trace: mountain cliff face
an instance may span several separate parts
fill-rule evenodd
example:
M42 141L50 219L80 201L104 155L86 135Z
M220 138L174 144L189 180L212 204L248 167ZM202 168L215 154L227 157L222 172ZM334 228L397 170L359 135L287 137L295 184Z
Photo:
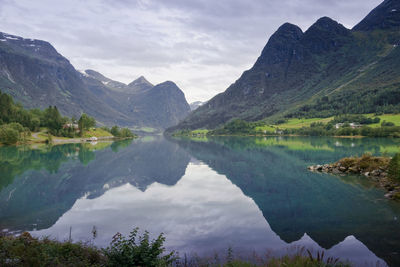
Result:
M157 128L163 128L174 125L191 111L182 92L176 85L165 88L163 92L167 97L160 97L152 91L155 87L142 76L128 85L112 80L93 70L82 72L76 71L69 61L57 52L48 42L24 38L3 33L0 33L0 90L13 96L16 101L21 103L27 108L45 108L51 105L56 105L63 115L78 116L84 112L94 117L102 124L135 127L147 126ZM141 99L146 100L144 105Z
M224 92L214 97L204 105L193 112L182 123L168 130L207 128L214 128L234 118L239 118L251 121L266 119L272 120L283 117L317 117L345 113L387 112L400 111L400 52L398 48L400 41L400 11L399 0L395 1L385 1L352 30L327 17L323 17L316 22L305 32L295 25L285 23L272 35L253 67L243 73L241 77Z
M358 31L368 31L380 29L382 30L393 29L400 29L400 1L396 0L386 0L376 8L362 21L353 28L353 30Z
M195 110L199 107L203 105L205 102L200 101L196 101L194 102L193 102L189 104L191 111Z
M89 89L108 105L118 110L125 115L128 116L135 126L148 126L163 129L167 128L178 123L189 114L190 108L183 93L175 83L168 81L154 86L142 76L137 79L128 85L114 81L101 75L100 73L88 70L82 75L82 78Z
M108 116L121 117L124 121L124 116L117 111L103 105L96 95L92 94L85 86L79 75L75 70L68 60L63 57L48 43L43 41L27 39L6 34L0 33L0 90L10 94L19 102L28 108L44 108L50 105L56 105L66 115L78 115L84 111L94 116L100 120L105 121Z

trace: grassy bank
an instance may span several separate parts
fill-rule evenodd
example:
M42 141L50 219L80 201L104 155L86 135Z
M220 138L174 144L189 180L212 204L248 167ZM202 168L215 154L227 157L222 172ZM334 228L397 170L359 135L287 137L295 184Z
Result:
M153 240L149 240L149 233L145 231L143 235L138 235L138 230L136 227L127 239L118 233L114 236L110 246L104 249L97 248L87 243L83 243L61 242L47 238L38 239L33 237L28 233L24 233L17 237L11 236L0 236L0 266L117 266L121 267L128 266L142 266L151 267L174 266L214 266L237 267L264 266L307 266L311 267L346 266L351 266L350 264L340 262L339 259L331 258L324 258L324 253L319 253L314 255L308 251L301 250L295 255L278 258L265 258L253 256L254 258L246 261L235 258L231 249L227 249L227 255L220 259L216 256L212 259L196 257L191 258L185 257L180 259L175 252L166 253L165 249L163 245L165 238L162 234ZM95 239L96 232L92 231Z
M219 128L212 130L202 129L192 130L183 130L175 133L174 136L190 136L188 137L233 135L242 136L260 136L283 135L315 136L358 137L400 137L400 114L387 114L383 115L367 114L362 115L356 114L347 114L338 116L326 118L300 118L282 119L275 122L275 124L269 124L263 121L253 122L248 122L241 120L233 120Z

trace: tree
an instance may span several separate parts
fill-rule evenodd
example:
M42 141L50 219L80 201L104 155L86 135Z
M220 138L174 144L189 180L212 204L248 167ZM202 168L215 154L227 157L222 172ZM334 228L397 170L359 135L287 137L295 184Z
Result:
M19 140L19 136L20 136L18 131L7 125L4 125L0 127L0 143L2 143L8 145L14 144L18 142Z
M88 114L83 113L78 121L78 125L81 135L82 135L84 131L89 129L90 128L95 126L96 124L96 122L94 118L87 115Z
M112 130L110 131L113 136L117 137L121 136L120 135L119 127L118 126L114 126L110 129Z
M49 106L48 108L44 110L43 115L43 126L47 127L50 133L54 135L59 135L60 132L63 126L66 122L67 120L61 116L56 106L52 107L53 106Z

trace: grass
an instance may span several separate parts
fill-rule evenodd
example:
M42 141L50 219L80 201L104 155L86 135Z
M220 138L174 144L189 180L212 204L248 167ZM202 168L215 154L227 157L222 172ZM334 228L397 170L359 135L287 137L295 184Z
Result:
M327 118L294 118L288 119L285 123L273 125L268 124L262 125L265 122L257 124L259 125L254 128L254 133L259 133L272 134L276 132L276 130L295 129L299 129L305 127L310 127L312 123L321 123L326 124L335 118L332 116ZM380 123L365 125L372 128L376 128L381 127L381 124L383 121L395 123L395 126L400 126L400 114L386 114L377 116L374 114L363 114L367 117L380 117ZM184 136L193 137L206 136L210 130L204 129L198 129L183 134Z
M17 237L10 236L0 237L0 266L105 266L106 259L97 249L82 243L60 242L46 238L40 239L34 238L28 233L23 233L21 236Z
M255 129L258 133L259 131L264 132L268 132L270 133L273 132L271 133L275 132L276 128L273 126L269 125L266 125L262 126L257 126Z
M92 128L84 132L83 136L84 138L97 137L110 137L114 136L110 133L100 128Z
M92 128L88 130L87 130L82 137L75 137L78 138L88 138L93 137L93 136L98 138L103 137L112 137L114 136L110 133L100 128ZM41 131L37 133L32 133L32 135L30 138L30 141L37 142L43 142L47 140L48 138L48 134L46 129L41 129ZM68 140L72 138L50 135L53 139L64 140ZM36 135L36 137L32 136Z
M205 135L210 131L206 129L198 129L191 132L193 135Z
M269 125L257 127L257 129L265 130L269 131L273 131L277 128L282 129L298 129L304 127L310 127L312 123L317 122L321 122L325 124L334 119L334 117L330 117L326 118L312 118L308 119L304 118L293 118L282 124L267 126ZM400 114L388 114L380 115L376 116L375 114L365 114L365 116L370 118L375 117L377 117L381 119L379 123L367 125L368 126L373 128L377 128L381 126L382 121L390 122L394 123L396 126L400 126Z
M298 128L307 127L311 126L312 123L317 122L327 123L332 120L333 120L333 117L328 117L330 118L312 118L308 119L302 118L303 119L294 118L290 119L285 123L277 125L274 126L281 129L294 129Z
M242 267L250 267L265 266L270 267L291 266L295 267L299 266L318 267L339 267L352 266L348 263L342 263L336 258L324 258L324 252L318 253L315 257L307 250L308 256L303 249L292 256L284 256L279 258L269 257L259 257L255 254L252 259L246 260L236 259L229 250L226 260L216 262L212 259L196 257L187 261L187 258L177 258L175 252L165 254L165 249L163 245L165 238L162 234L156 239L150 241L148 231L141 236L131 235L128 239L119 234L115 235L109 247L105 249L101 249L87 243L74 243L67 241L61 242L47 238L35 238L26 232L17 237L13 236L0 236L0 266L111 266L146 266L150 267L183 266L194 266L201 267L205 266ZM137 234L137 231L132 233Z
M372 154L364 154L363 156L359 157L354 157L344 158L338 161L343 166L347 168L359 169L363 171L364 172L369 172L380 168L385 169L387 169L391 159L387 157L374 157L370 155Z
M396 126L400 126L400 114L387 114L376 116L373 114L368 114L365 116L370 117L377 117L381 119L379 123L368 125L369 127L376 128L381 126L381 124L383 121L390 122L394 123Z

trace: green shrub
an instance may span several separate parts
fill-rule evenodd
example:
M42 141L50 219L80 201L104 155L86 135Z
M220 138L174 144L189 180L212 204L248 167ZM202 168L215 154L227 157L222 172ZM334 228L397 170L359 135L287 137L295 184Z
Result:
M389 164L388 172L390 177L394 179L396 179L400 180L400 153L397 153L391 160Z
M16 144L19 140L20 139L20 135L18 131L13 128L8 126L9 125L4 125L0 127L0 143L2 143L8 145Z
M121 129L117 126L113 126L110 131L111 134L116 137L123 138L132 138L137 136L133 133L127 128L121 128Z
M25 232L18 237L8 236L4 237L0 237L0 266L105 266L106 259L100 250L81 243L60 242L44 238L42 239L33 238L29 233Z
M162 255L165 251L163 245L165 238L161 233L157 239L150 241L149 234L146 230L143 236L138 236L138 228L135 228L130 234L128 239L118 233L114 236L110 246L105 249L104 253L108 258L109 261L108 266L145 266L149 267L168 266L172 264L177 258L174 251L166 255Z

